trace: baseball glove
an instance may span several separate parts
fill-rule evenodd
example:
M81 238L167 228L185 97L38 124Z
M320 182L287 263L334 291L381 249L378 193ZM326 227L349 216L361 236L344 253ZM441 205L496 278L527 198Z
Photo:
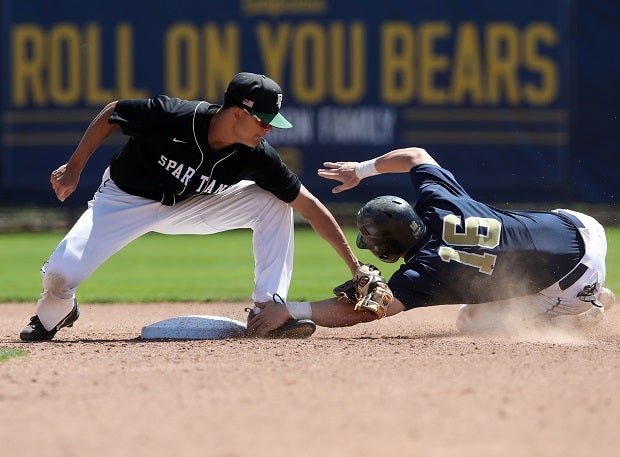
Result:
M345 282L335 287L333 291L339 301L346 303L353 304L355 311L369 311L375 314L378 319L385 317L389 306L393 300L393 294L387 284L379 269L375 266L370 264L363 264L358 270L354 279Z

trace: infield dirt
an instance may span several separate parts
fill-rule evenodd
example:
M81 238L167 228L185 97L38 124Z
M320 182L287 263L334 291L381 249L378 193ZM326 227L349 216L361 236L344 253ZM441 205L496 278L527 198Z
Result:
M197 304L81 305L82 315L73 328L61 330L53 342L23 343L16 337L33 312L33 305L0 304L0 348L24 348L29 355L0 363L0 456L70 457L249 456L447 456L560 457L580 456L614 457L618 455L620 412L620 305L609 311L602 323L591 331L542 331L503 336L467 337L459 335L454 324L457 307L447 306L413 310L378 322L341 329L320 329L308 340L142 341L139 337L142 326L171 317L185 315L218 315L245 321L244 304Z

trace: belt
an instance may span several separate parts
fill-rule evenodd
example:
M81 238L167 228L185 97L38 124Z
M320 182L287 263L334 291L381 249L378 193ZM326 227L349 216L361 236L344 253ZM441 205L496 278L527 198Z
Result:
M565 290L572 286L575 282L579 280L588 269L588 266L580 262L576 267L558 282L558 284L561 290ZM556 212L556 214L560 217L571 222L577 229L585 228L585 226L581 220L571 213L563 212ZM579 234L579 235L581 239L581 234ZM585 252L585 245L584 250Z
M120 185L116 183L117 187L118 187L125 192L137 196L160 202L162 205L169 206L174 206L176 202L182 199L182 198L175 194L171 193L154 192L152 191L137 189L133 189L124 185Z
M555 215L556 214L566 220L568 220L577 228L585 228L585 226L581 220L574 215L570 213L565 212L555 211Z
M588 269L588 266L580 262L573 270L558 282L558 284L561 290L565 290L572 286L576 282L579 280Z

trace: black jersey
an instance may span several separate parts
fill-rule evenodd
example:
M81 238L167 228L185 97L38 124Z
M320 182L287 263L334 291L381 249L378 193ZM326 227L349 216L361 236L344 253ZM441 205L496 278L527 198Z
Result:
M410 175L416 194L413 199L416 203L415 208L427 227L426 236L405 257L406 262L388 281L395 295L407 308L445 304L481 303L533 294L557 282L566 275L578 264L584 253L583 241L578 230L570 219L553 212L503 211L472 199L459 184L450 172L435 165L423 164L411 169Z
M282 161L276 150L264 139L254 148L240 144L235 144L222 150L211 149L207 140L208 127L219 106L202 101L188 101L161 95L151 99L119 100L109 122L119 124L124 134L129 135L129 141L111 158L110 169L111 177L119 188L129 193L159 201L167 205L172 205L177 201L192 195L220 193L231 185L245 179L254 181L260 187L271 192L278 198L290 204L297 196L301 186L300 180Z

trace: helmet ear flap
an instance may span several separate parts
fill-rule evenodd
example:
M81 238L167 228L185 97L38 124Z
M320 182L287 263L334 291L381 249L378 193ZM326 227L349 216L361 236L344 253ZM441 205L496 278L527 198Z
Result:
M400 257L400 253L395 252L394 246L388 245L379 245L371 250L378 251L373 253L382 261L388 263L393 263L397 261Z
M370 246L365 240L361 232L357 234L356 242L357 248L370 250L376 257L385 262L390 263L396 262L401 256L394 252L394 247L398 244L394 242L391 243L384 240L375 241L371 236L370 242L369 240Z
M363 238L361 231L360 233L358 233L356 240L356 246L361 249L368 249L368 247L366 243Z

